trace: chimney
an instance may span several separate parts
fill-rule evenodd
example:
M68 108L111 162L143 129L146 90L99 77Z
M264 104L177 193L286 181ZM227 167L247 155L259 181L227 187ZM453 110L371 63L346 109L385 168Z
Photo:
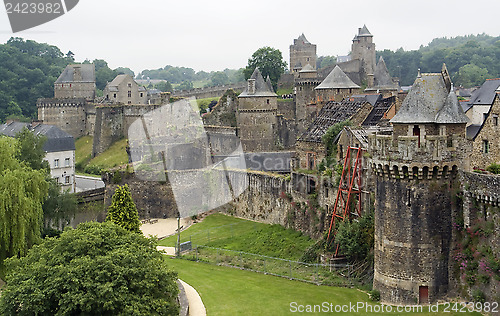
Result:
M81 66L74 66L74 74L73 81L82 81L82 79Z
M253 95L254 95L256 91L255 84L255 79L248 79L248 94Z

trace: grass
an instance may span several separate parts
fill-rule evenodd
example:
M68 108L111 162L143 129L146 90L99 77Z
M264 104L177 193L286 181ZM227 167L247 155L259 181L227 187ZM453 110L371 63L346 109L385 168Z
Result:
M289 87L291 88L279 88L276 93L280 98L281 95L288 94L292 94L293 92L293 87Z
M92 150L93 142L93 137L91 136L82 136L75 141L75 145L76 149L75 154L75 164L76 164L83 167L81 167L82 171L84 168L88 163L91 159Z
M279 225L274 225L264 224L220 214L214 214L206 217L202 222L193 225L181 233L181 242L191 240L194 244L240 251L287 259L296 260L300 259L308 247L312 245L315 241L301 233L291 229L286 229ZM171 236L159 242L163 246L175 246L177 236Z
M105 169L113 168L119 166L124 165L128 163L128 156L126 151L127 139L122 139L112 144L105 152L104 152L89 161L88 165L96 165L101 167Z
M200 295L209 315L282 315L295 314L290 311L291 301L301 305L320 305L326 302L336 305L343 305L356 304L360 302L374 306L381 306L369 300L368 295L356 289L322 286L318 286L302 282L236 269L177 259L166 259L170 268L178 272L179 278L194 287ZM405 315L481 315L477 313L428 313L428 307L423 307L423 313L399 313ZM367 315L364 308L359 313L347 312L340 315ZM373 313L373 315L398 315L395 310L391 313ZM321 315L326 313L306 313L310 315Z

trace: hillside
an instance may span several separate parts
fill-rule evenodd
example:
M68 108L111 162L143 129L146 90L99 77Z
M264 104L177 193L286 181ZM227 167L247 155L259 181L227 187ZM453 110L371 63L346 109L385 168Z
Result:
M446 63L448 69L454 83L461 86L468 87L479 85L483 83L486 79L500 77L500 37L494 37L484 34L476 35L460 36L452 38L437 38L433 40L426 46L421 46L419 50L406 51L401 48L397 51L385 50L377 52L377 59L381 55L384 59L391 75L401 79L401 85L411 85L416 77L419 67L422 72L440 72L443 63Z

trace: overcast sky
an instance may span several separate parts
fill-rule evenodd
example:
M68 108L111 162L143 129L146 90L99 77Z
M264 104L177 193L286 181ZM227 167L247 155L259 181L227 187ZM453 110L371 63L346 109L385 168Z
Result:
M285 1L255 0L244 1L214 0L186 0L182 1L154 0L131 1L127 0L80 0L79 4L65 15L31 30L13 34L5 10L0 10L0 42L5 43L12 35L56 45L65 53L72 50L77 61L99 58L107 61L112 69L120 66L132 68L136 73L144 69L156 69L167 65L191 67L197 71L202 70L208 71L244 67L252 53L262 46L270 46L281 50L286 61L289 62L289 45L303 32L309 41L317 45L317 55L346 55L350 50L351 41L359 28L365 24L373 35L377 50L402 48L409 50L417 49L437 37L485 33L494 36L500 36L500 0L455 1L445 0L395 1L391 0L377 1L358 0L354 2L342 1Z

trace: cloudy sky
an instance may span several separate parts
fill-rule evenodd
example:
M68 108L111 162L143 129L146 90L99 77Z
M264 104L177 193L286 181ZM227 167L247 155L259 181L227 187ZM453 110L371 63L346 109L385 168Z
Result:
M159 0L80 0L79 4L64 16L30 30L13 34L5 10L0 10L0 42L4 43L13 35L58 46L65 53L71 49L78 61L98 58L107 60L111 68L129 67L136 72L145 69L156 69L166 65L183 66L206 71L244 67L252 53L260 47L269 46L280 49L288 62L289 45L303 32L310 42L317 44L317 55L345 55L349 52L352 39L358 28L365 24L374 36L377 49L415 49L437 37L484 33L494 36L500 36L500 1L494 0L456 1L444 0L397 1L389 0L328 1L264 0L233 1L225 0L187 0L181 1Z

